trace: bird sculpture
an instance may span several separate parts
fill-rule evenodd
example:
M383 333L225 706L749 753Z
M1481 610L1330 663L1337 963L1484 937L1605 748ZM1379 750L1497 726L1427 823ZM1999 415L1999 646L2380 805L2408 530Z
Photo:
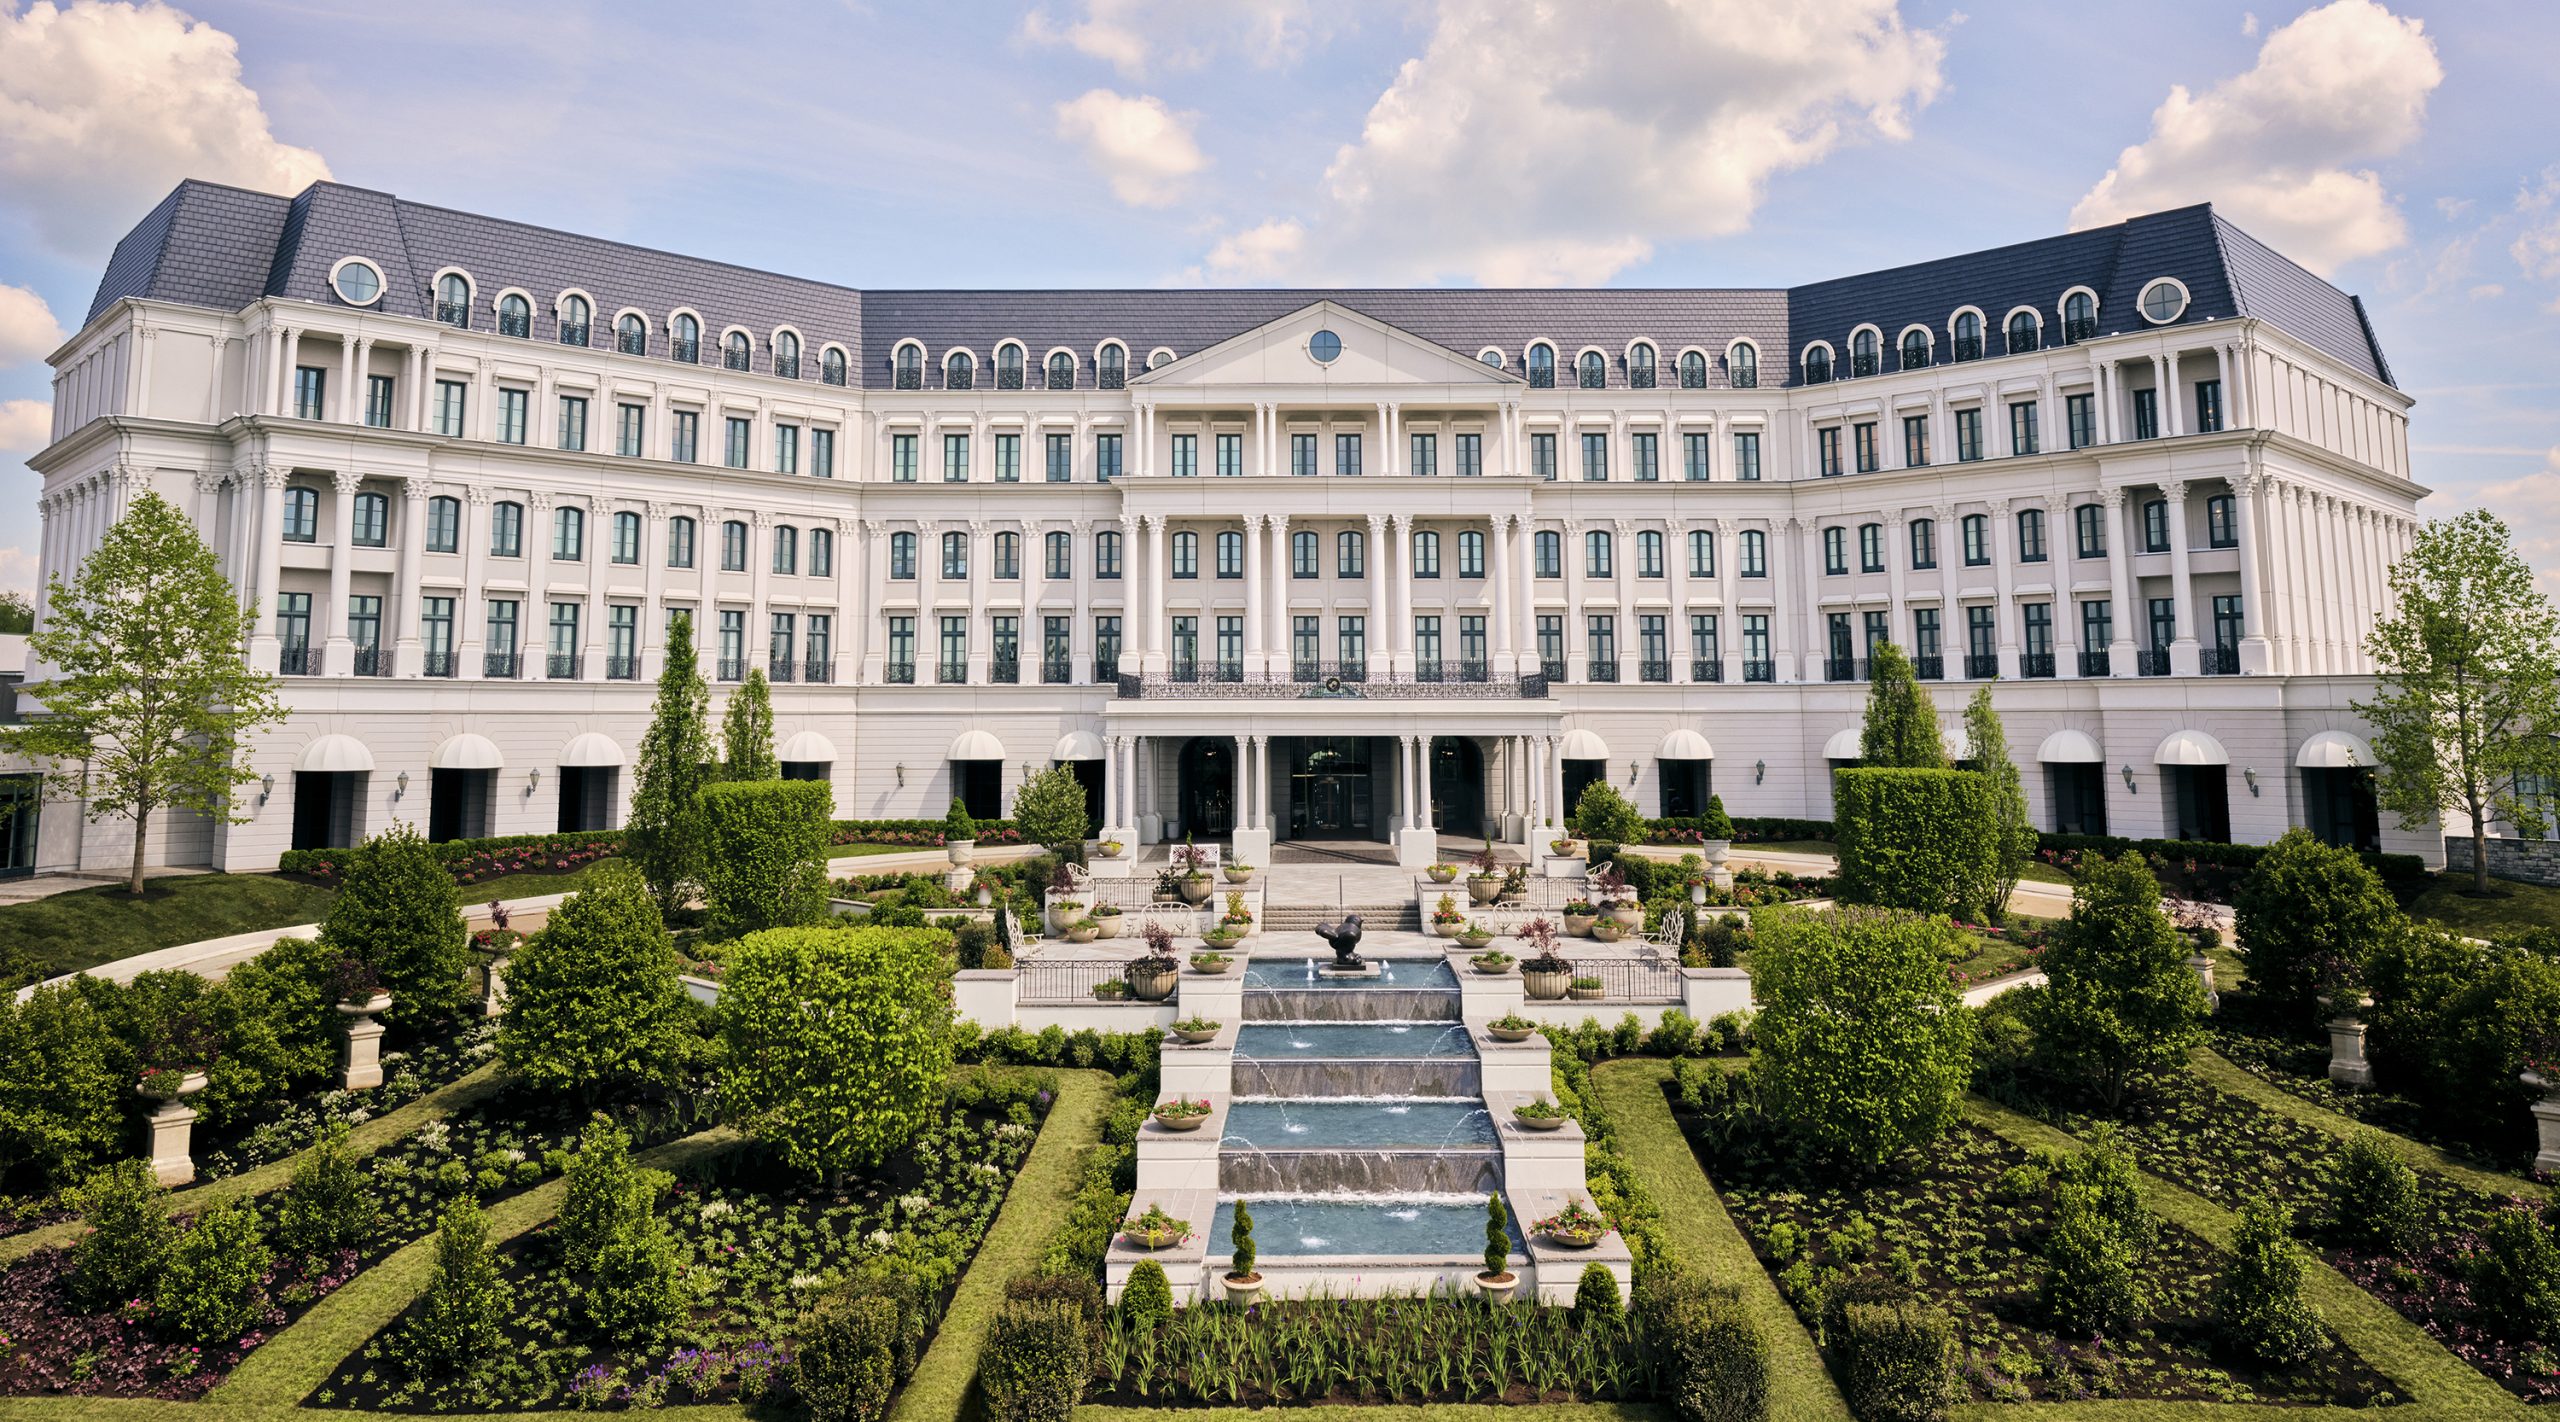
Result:
M1348 914L1339 924L1318 923L1313 931L1328 943L1335 955L1335 962L1330 966L1336 971L1358 971L1366 966L1356 951L1363 934L1362 919L1357 913Z

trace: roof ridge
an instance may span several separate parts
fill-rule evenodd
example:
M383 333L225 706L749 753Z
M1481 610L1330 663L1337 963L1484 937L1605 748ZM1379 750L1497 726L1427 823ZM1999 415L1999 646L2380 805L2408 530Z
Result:
M594 243L627 251L770 279L826 288L858 297L867 289L841 283L740 264L612 238L417 201L383 193L400 210L413 207L466 220L487 223L577 242Z

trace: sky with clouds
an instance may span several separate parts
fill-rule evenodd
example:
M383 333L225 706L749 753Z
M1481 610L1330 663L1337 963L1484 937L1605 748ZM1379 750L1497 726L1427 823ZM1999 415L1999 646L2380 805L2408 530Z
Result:
M49 353L84 312L113 241L178 180L192 175L285 192L323 175L436 203L860 286L1212 285L1286 283L1787 285L2002 244L2200 200L2365 298L2413 412L2424 513L2496 508L2560 593L2560 369L2541 364L2560 322L2560 120L2547 58L2560 50L2560 7L2540 0L2341 0L2264 6L2161 0L2127 11L2010 0L1368 0L1040 0L1036 3L677 5L637 0L382 5L356 0L206 0L188 5L0 0L0 588L33 582L37 479L20 461L46 438Z

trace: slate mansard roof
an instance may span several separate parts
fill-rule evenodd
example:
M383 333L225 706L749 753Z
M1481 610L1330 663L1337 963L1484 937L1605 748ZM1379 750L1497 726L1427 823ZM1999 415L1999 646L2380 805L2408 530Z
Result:
M1675 385L1678 352L1695 345L1709 354L1712 385L1726 384L1724 353L1736 339L1757 345L1763 385L1799 382L1798 355L1817 340L1844 354L1856 327L1877 326L1887 356L1906 326L1927 326L1942 353L1952 319L1967 305L1984 313L1986 356L2003 353L2006 316L2018 306L2038 311L2047 344L2059 336L2061 299L2074 286L2096 293L2100 335L2147 329L2135 312L2137 293L2155 277L2177 277L2191 294L2182 324L2246 316L2265 320L2372 379L2392 380L2360 302L2199 205L2135 218L2105 227L1786 289L1357 289L864 291L445 209L329 182L288 198L192 181L181 184L116 246L88 318L129 296L236 311L265 296L338 306L330 271L350 255L374 261L387 279L380 310L432 318L436 274L457 268L474 281L472 329L491 329L498 293L520 287L534 306L533 339L554 339L553 302L572 289L593 300L596 344L609 344L613 317L628 307L648 316L651 356L667 355L667 320L680 308L701 317L706 362L729 326L753 332L763 371L774 329L789 325L805 342L802 379L817 379L819 350L832 342L852 351L852 384L887 386L897 345L917 340L931 365L958 347L989 363L999 340L1021 340L1034 373L1055 346L1077 354L1079 389L1094 386L1096 349L1109 340L1124 345L1133 374L1157 347L1185 356L1321 300L1331 300L1471 358L1493 346L1515 372L1530 341L1552 341L1561 367L1588 345L1608 353L1612 387L1624 384L1623 352L1638 338L1656 345L1665 386Z

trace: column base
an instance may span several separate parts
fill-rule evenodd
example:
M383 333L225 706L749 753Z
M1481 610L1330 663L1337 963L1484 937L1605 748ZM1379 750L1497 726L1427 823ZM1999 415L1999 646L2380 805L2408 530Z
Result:
M2358 1089L2369 1089L2374 1083L2372 1068L2365 1056L2366 1024L2357 1019L2341 1018L2332 1020L2328 1025L2331 1053L2327 1074L2330 1079L2342 1085Z
M2274 659L2272 646L2269 640L2263 637L2243 639L2239 645L2239 666L2243 675L2263 675L2272 673Z
M1126 878L1135 874L1140 832L1134 825L1102 828L1096 840L1097 848L1088 856L1087 870L1095 877ZM1103 855L1098 847L1102 843L1117 841L1121 847L1120 855L1112 856Z
M1235 861L1262 867L1269 866L1274 832L1267 828L1240 828L1233 831L1230 838L1230 851Z
M1139 818L1137 842L1141 844L1155 843L1163 837L1165 830L1165 821L1163 817L1155 814L1143 814Z
M342 1089L350 1090L370 1089L381 1086L384 1076L380 1062L380 1045L387 1028L370 1018L358 1018L346 1028Z
M422 676L424 668L423 643L416 639L402 639L393 645L393 676L400 678L410 678Z
M1401 829L1393 834L1398 866L1405 869L1424 869L1438 861L1438 834L1435 828Z
M2200 675L2200 643L2193 639L2180 639L2173 642L2170 649L2170 670L2172 675L2184 677Z

